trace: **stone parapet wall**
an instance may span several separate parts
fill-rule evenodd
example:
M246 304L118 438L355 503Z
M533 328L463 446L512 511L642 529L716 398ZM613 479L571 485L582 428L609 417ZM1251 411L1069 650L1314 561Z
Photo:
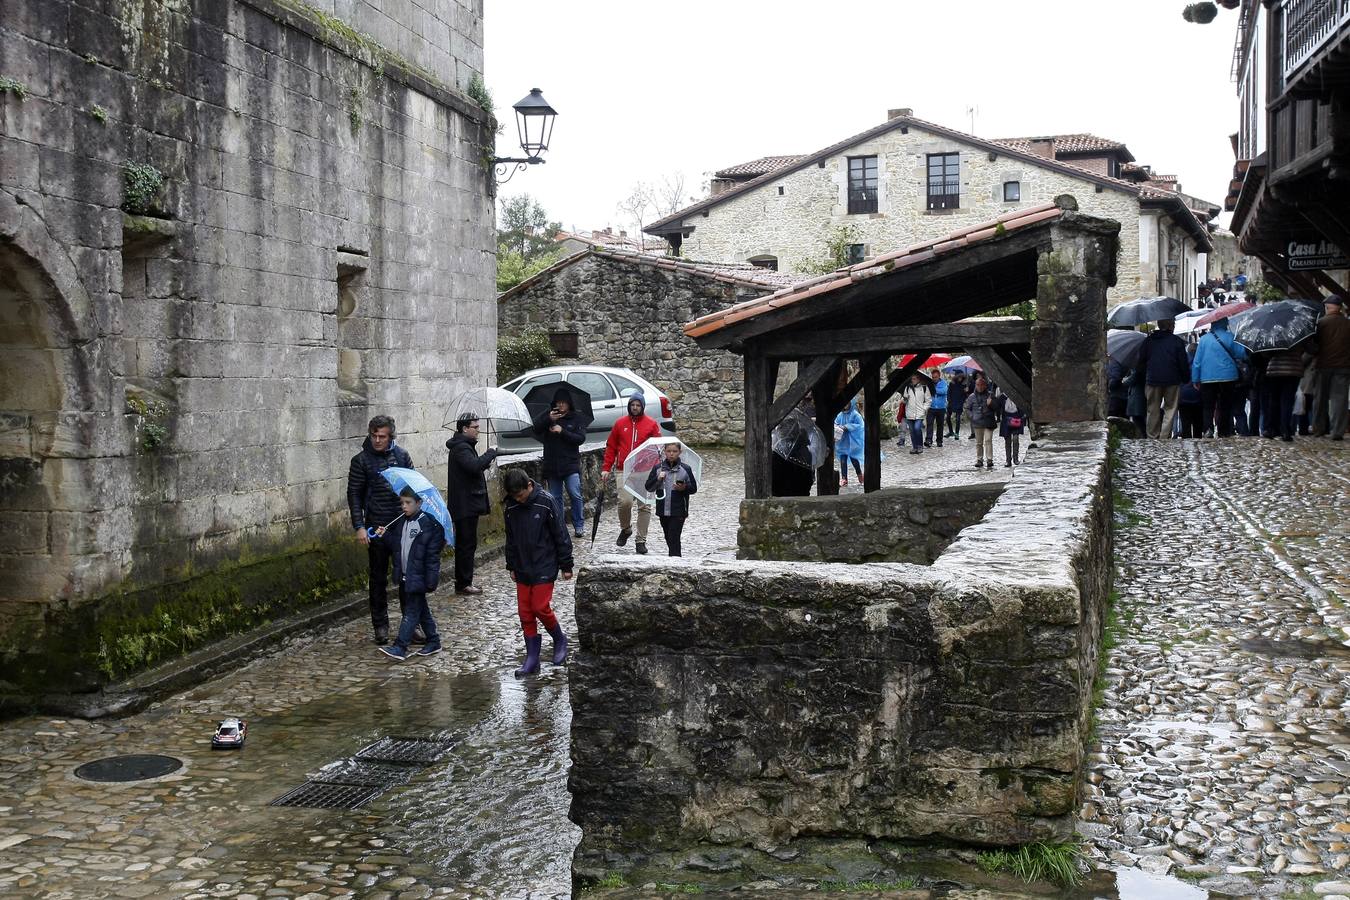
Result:
M679 881L724 885L793 872L799 845L809 844L821 879L840 871L873 841L939 839L990 845L1064 839L1072 833L1110 568L1110 490L1105 427L1093 424L1047 428L1038 448L981 522L967 526L933 565L734 562L628 558L589 565L578 579L576 613L582 649L571 664L573 821L583 829L573 868L579 885L617 870L631 883Z
M1004 488L1002 484L979 484L942 488L891 488L868 493L820 497L782 497L742 501L738 534L738 558L750 560L791 560L853 563L876 562L906 562L925 565L934 561L963 528L983 518Z

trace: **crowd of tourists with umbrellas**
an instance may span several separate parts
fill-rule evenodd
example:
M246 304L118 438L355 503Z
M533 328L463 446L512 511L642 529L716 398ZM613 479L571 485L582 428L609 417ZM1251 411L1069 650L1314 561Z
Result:
M1208 309L1194 310L1170 297L1145 298L1115 306L1108 318L1108 416L1132 421L1139 434L1154 438L1256 436L1292 442L1297 435L1343 440L1350 392L1350 324L1342 295L1319 300L1285 299L1258 304L1237 299Z

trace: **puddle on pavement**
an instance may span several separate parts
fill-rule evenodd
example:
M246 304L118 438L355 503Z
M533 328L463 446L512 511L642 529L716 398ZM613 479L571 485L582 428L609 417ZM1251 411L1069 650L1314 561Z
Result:
M1274 640L1265 639L1242 639L1237 642L1241 650L1273 658L1292 658L1308 660L1316 660L1332 658L1343 659L1350 659L1350 648L1335 641Z
M431 885L490 888L496 897L523 895L528 889L565 896L570 888L570 855L580 833L567 819L570 711L565 673L551 672L521 683L505 668L454 677L432 674L399 678L250 718L249 747L237 757L237 778L254 780L241 790L228 831L218 838L232 846L230 855L252 860L367 863L394 867ZM448 756L356 811L268 807L270 801L320 769L387 735L448 737L457 742Z
M1094 878L1065 896L1074 900L1155 900L1205 900L1211 896L1209 892L1196 886L1172 877L1151 874L1135 868L1095 873Z

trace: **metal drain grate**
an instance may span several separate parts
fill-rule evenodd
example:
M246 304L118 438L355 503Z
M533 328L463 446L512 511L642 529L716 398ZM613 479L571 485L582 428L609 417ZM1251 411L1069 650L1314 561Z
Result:
M272 801L271 806L340 809L357 809L377 797L386 789L385 785L350 784L310 781L292 790Z
M416 766L428 766L437 761L450 751L454 742L446 739L395 737L386 737L360 750L356 755L357 759Z
M390 787L407 782L416 771L416 767L383 762L358 759L346 759L335 763L331 764L312 776L311 781L319 782Z

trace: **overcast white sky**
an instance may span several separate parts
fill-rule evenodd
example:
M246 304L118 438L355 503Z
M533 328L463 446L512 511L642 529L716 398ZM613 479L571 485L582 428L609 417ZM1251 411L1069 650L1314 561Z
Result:
M559 112L547 164L517 174L499 196L530 193L566 228L634 227L615 207L638 181L658 182L671 172L684 171L688 193L699 196L706 172L765 155L809 153L882 122L889 108L912 107L917 117L971 132L970 107L976 107L973 133L988 138L1051 133L1089 132L1126 142L1138 161L1179 177L1185 191L1222 204L1234 160L1228 136L1237 128L1238 106L1229 74L1237 14L1221 8L1217 20L1201 27L1182 20L1183 0L688 0L681 2L570 0L486 0L486 81L508 128L498 141L499 155L519 155L511 105L536 86Z

